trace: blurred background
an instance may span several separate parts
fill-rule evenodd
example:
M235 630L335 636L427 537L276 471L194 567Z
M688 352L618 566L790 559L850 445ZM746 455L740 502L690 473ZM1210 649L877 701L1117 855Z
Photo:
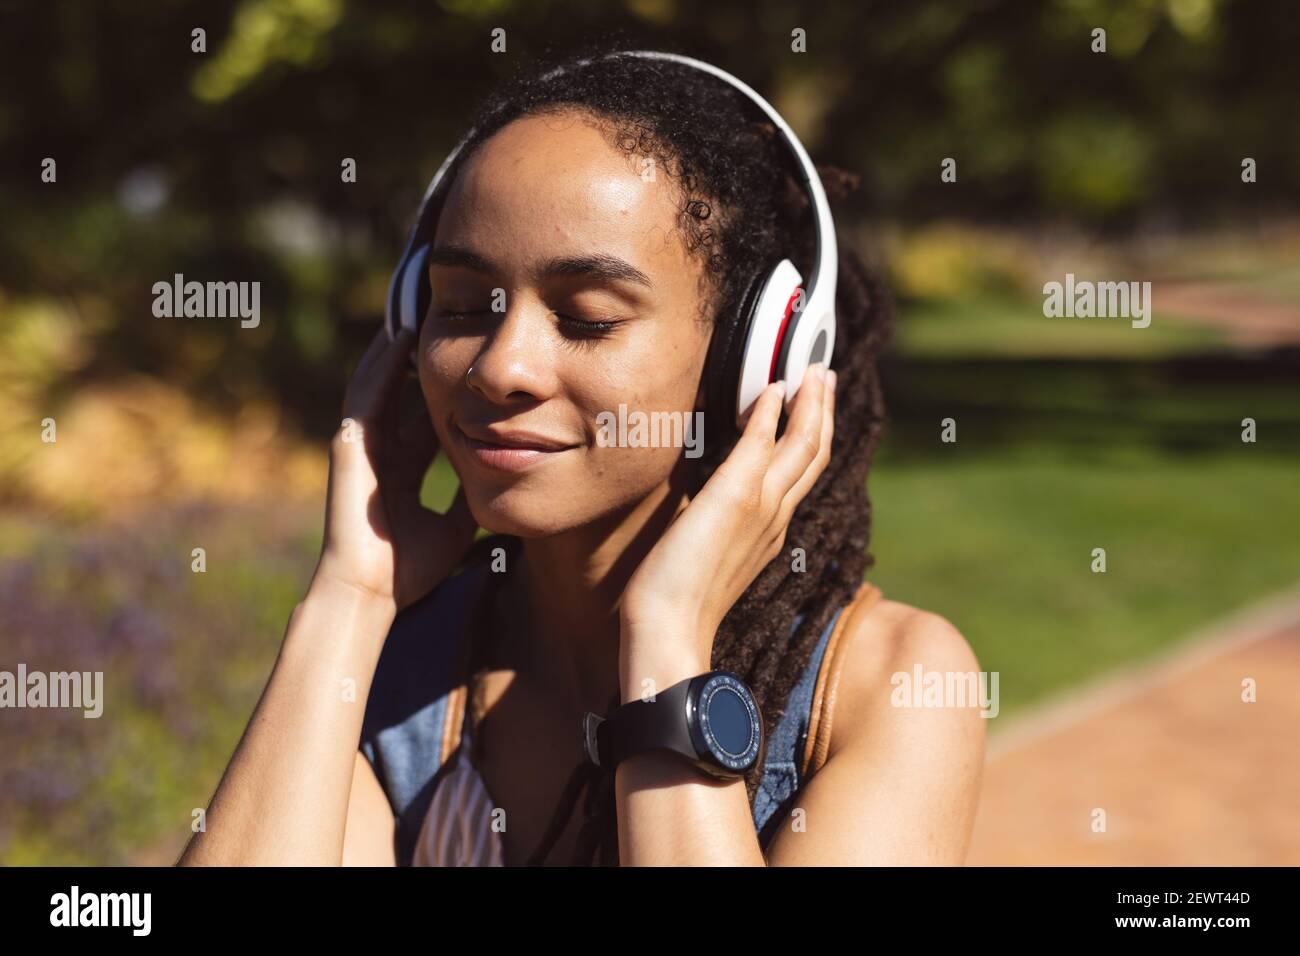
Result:
M876 511L871 578L890 597L948 616L1002 681L972 862L1298 863L1296 757L1300 630L1290 613L1274 612L1245 664L1212 655L1193 686L1174 676L1122 698L1141 715L1094 707L1073 721L1070 742L1044 734L1060 701L1169 656L1208 627L1300 583L1300 214L1300 18L1287 0L1084 0L807 4L774 0L566 2L539 0L214 0L127 5L49 1L0 5L0 670L105 670L105 716L87 721L76 711L0 710L0 864L171 864L187 839L193 808L205 807L271 669L289 612L306 587L320 543L327 442L351 368L377 327L387 283L422 190L481 96L526 57L619 30L636 43L714 60L766 94L791 121L817 160L860 173L863 187L838 215L843 236L886 273L897 302L897 333L883 368L892 422L869 483ZM188 280L261 281L261 323L154 317L152 285L179 272ZM1153 320L1044 318L1042 285L1066 276L1152 282ZM432 504L449 501L455 478L440 460L425 489ZM1259 703L1240 703L1242 677L1260 680ZM1115 826L1099 834L1088 813L1108 807ZM957 421L957 442L939 441L943 418ZM1091 572L1096 547L1107 549L1107 573ZM943 159L956 159L956 182L940 181ZM1258 441L1242 442L1242 419L1255 419ZM41 181L46 157L57 160L57 181ZM356 182L341 179L343 159L356 160ZM806 31L806 53L791 52L795 29ZM207 571L192 573L193 549L202 547Z

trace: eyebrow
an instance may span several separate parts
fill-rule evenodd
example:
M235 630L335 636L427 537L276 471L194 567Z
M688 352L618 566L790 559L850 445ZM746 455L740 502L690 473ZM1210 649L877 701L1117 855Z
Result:
M557 278L584 277L606 282L626 281L653 288L650 278L643 272L624 260L607 254L595 254L584 256L553 258L544 263L539 273L542 279ZM463 268L483 274L491 274L497 271L493 263L474 251L460 246L443 246L430 251L429 264Z
M543 267L541 274L543 278L588 276L605 281L629 281L652 289L652 282L646 274L624 260L604 253L586 256L550 259Z
M443 246L430 251L428 264L463 268L473 271L487 274L495 271L493 265L485 258L469 249L458 246Z

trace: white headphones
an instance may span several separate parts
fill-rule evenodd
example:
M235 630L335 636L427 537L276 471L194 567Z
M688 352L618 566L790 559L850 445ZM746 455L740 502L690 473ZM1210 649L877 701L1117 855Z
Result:
M780 132L794 155L814 209L815 251L811 281L806 283L792 261L784 259L754 278L735 315L718 317L705 374L710 409L731 406L736 427L769 382L785 380L791 398L801 384L806 367L817 362L829 363L835 345L835 302L838 260L837 241L830 209L821 180L805 148L778 112L750 86L716 66L681 55L649 51L628 51L609 54L672 61L710 73L743 93L763 111ZM431 298L427 275L427 259L435 228L439 187L467 140L474 134L472 129L443 161L426 190L406 248L391 279L386 306L386 326L390 339L403 327L417 331Z

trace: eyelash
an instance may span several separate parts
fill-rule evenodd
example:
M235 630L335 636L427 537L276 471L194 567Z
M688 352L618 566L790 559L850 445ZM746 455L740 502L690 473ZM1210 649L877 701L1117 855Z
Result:
M580 346L588 346L606 338L618 327L621 321L587 321L576 319L560 313L555 313L560 322L561 326L567 326L571 332L576 330L576 334L571 337L571 341Z
M554 313L562 327L567 327L570 333L576 333L570 337L579 344L590 344L605 338L621 324L621 320L613 321L591 321L576 319L562 313ZM456 322L484 315L497 314L488 310L434 311L434 318Z
M433 310L432 317L440 320L459 321L463 321L471 317L475 317L483 315L491 314L489 310Z

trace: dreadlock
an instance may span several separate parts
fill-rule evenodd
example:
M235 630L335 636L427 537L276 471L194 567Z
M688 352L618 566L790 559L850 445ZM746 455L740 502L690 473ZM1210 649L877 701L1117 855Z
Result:
M769 120L742 94L716 78L674 62L587 54L583 58L545 59L519 72L483 104L458 159L459 163L502 127L521 116L576 111L591 120L610 142L636 159L651 158L676 190L679 226L687 249L702 264L702 320L712 322L735 313L753 275L788 257L808 276L813 256L812 209L792 158ZM765 733L772 733L821 633L837 610L849 602L874 561L868 551L872 515L865 480L884 425L885 410L875 359L892 332L892 302L858 255L841 242L836 306L837 332L832 366L838 374L834 434L829 465L793 514L786 536L787 549L803 548L805 570L795 572L784 555L771 561L727 613L713 642L712 667L732 671L746 681L762 709ZM618 865L617 832L612 774L581 765L574 771L548 832L529 863L541 864L558 838L584 789L584 822L572 865ZM732 450L736 436L726 410L705 408L712 436L730 435L727 441L715 441L695 463L694 487L699 488ZM829 198L837 200L857 185L857 178L838 169L819 169ZM751 808L762 768L754 767L745 777ZM479 700L479 671L474 671L472 696Z

